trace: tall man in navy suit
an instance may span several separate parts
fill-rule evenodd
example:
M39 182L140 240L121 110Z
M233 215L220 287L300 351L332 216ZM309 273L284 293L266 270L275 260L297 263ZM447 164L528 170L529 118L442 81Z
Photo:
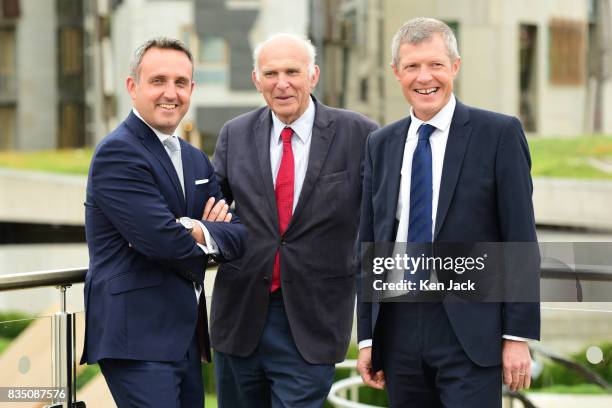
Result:
M332 383L335 363L343 360L349 343L355 300L355 266L353 250L356 238L361 197L362 161L366 136L378 126L358 113L324 106L310 94L319 79L319 68L315 63L315 49L309 41L293 35L276 34L255 48L252 79L258 91L262 93L267 105L231 120L221 130L214 157L215 168L224 195L235 203L236 213L243 219L248 232L249 244L242 260L222 265L216 279L211 310L211 338L217 372L219 407L236 408L270 407L318 408L323 405Z
M175 135L176 128L188 109L194 85L192 80L193 66L191 53L179 41L158 37L147 42L136 51L126 86L133 101L133 109L125 121L103 140L96 149L89 171L86 202L86 232L90 258L90 264L85 283L86 331L82 361L91 364L98 362L118 407L200 407L204 404L200 359L210 360L205 302L202 286L208 254L221 262L238 259L243 253L244 229L222 199L212 165L204 154Z
M513 117L468 107L457 100L453 94L453 82L459 70L460 60L454 35L446 24L431 18L416 18L405 23L394 37L392 47L392 69L410 106L410 115L375 132L369 137L366 150L360 236L360 242L535 242L536 236L531 196L530 159L527 143L519 121ZM386 387L391 407L459 407L464 408L501 407L501 380L513 390L530 387L530 357L526 340L539 338L540 320L539 303L480 303L464 301L376 303L363 301L363 292L358 292L358 338L360 347L358 369L365 383L376 388Z

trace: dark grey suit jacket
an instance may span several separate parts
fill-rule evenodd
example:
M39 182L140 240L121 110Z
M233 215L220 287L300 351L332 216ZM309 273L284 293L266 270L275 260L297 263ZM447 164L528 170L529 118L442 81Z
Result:
M368 134L377 128L376 124L362 115L325 106L314 99L316 111L306 177L292 219L284 235L280 236L270 159L271 110L266 107L249 112L226 123L220 133L213 162L222 191L226 199L235 203L235 210L248 230L245 255L240 260L221 265L215 281L211 314L211 342L214 349L231 355L244 356L251 354L259 343L267 315L270 282L276 250L281 252L281 286L292 335L302 356L310 363L332 364L343 360L350 340L355 292L355 264L354 248L359 221L364 146Z

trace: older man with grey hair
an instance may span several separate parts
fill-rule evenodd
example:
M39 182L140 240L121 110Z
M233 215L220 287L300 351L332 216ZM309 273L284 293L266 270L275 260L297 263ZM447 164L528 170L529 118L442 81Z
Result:
M359 233L362 244L391 241L425 244L435 242L536 242L529 151L520 122L516 118L469 107L458 101L453 94L453 84L461 63L454 34L445 23L431 18L416 18L405 23L393 38L391 68L410 107L410 115L373 133L368 140L365 156L363 199ZM443 301L416 302L410 297L398 298L392 303L366 302L363 293L358 292L359 371L365 383L376 388L386 387L391 407L459 407L464 408L501 407L502 372L504 381L512 391L530 387L530 357L526 340L539 338L540 314L537 294L531 303L517 303L508 298L499 303L477 303L446 296ZM537 267L527 278L538 288ZM421 279L430 279L428 270Z
M220 131L214 158L215 170L225 197L235 204L235 212L244 220L249 236L246 254L241 260L220 267L214 286L211 315L211 338L217 371L219 403L221 407L322 407L330 388L334 373L334 364L343 360L350 340L355 294L353 249L356 240L361 192L363 150L367 135L377 128L376 124L359 114L325 106L311 94L319 79L319 68L315 63L315 49L309 41L295 35L276 34L255 48L252 80L268 105L231 120Z

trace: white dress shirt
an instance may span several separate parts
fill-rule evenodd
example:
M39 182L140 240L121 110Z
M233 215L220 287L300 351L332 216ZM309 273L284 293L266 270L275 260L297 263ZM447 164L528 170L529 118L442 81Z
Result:
M395 242L409 242L408 234L410 203L410 193L412 158L418 142L418 129L424 122L435 127L429 139L432 153L432 237L434 236L436 219L445 151L449 135L450 126L456 105L456 98L452 93L449 101L440 111L429 120L425 122L417 118L411 107L410 112L411 120L406 139L401 170L401 175L396 217L399 222ZM372 346L371 339L359 341L359 349ZM526 341L527 339L503 334L503 338L520 341Z
M288 124L283 123L272 111L272 117L273 125L271 130L270 145L270 160L274 186L275 185L282 157L282 145L281 132L286 127L291 127L294 133L291 143L294 159L294 189L293 210L295 210L303 184L305 177L307 168L315 116L315 105L310 97L308 107L302 115L292 123Z
M203 245L196 242L198 246L205 254L214 255L219 253L218 247L216 243L205 226L198 220L196 220L203 232L205 239L206 245ZM133 113L149 127L155 134L157 136L164 147L170 158L171 152L164 142L170 137L179 138L175 135L171 135L165 134L161 132L155 128L151 126L146 122L135 108L133 108ZM202 290L203 289L194 283L194 286L198 300Z

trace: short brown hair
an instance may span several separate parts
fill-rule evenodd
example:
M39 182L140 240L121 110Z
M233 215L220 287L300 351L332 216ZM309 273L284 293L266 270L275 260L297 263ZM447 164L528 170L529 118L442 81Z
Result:
M189 59L192 65L192 78L193 76L193 57L189 49L179 40L165 37L157 37L149 40L136 49L130 67L130 75L137 83L139 80L139 71L140 65L145 54L148 50L153 48L177 50L183 52Z

